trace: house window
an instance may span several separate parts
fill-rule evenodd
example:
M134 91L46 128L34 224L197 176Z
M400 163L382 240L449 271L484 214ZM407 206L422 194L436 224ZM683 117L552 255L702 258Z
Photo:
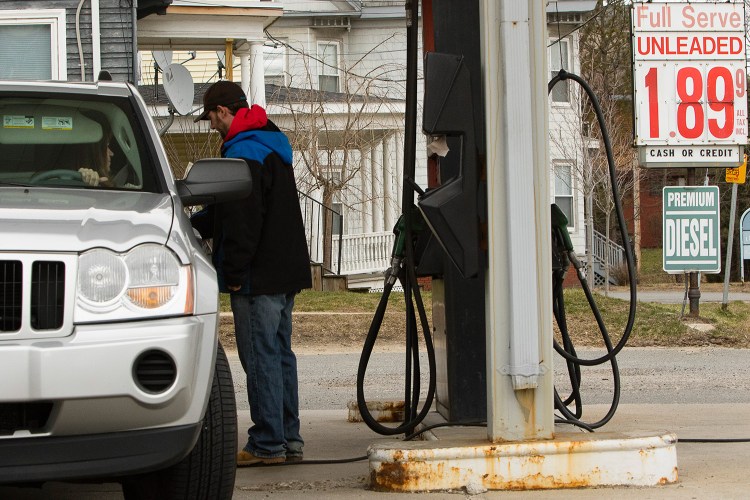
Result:
M568 220L568 226L571 227L575 225L574 199L573 192L573 179L572 166L569 164L556 164L554 168L555 172L555 203L562 211L566 216Z
M16 10L0 11L0 80L67 80L66 44L65 39L65 11L61 9L35 10Z
M264 71L265 83L282 87L286 86L286 48L284 44L278 43L271 45L264 45Z
M551 75L550 79L554 78L561 69L570 70L568 50L569 44L567 40L561 40L550 47L550 57L549 62ZM570 103L569 80L564 80L557 83L550 94L551 102L558 103Z
M318 43L318 55L319 63L318 80L319 90L331 92L339 92L339 48L337 43Z

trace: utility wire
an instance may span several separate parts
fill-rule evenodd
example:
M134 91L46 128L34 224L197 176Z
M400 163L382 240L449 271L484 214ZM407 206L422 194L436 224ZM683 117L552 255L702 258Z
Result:
M397 80L379 77L363 76L346 69L333 65L325 61L302 50L298 49L287 43L275 37L266 30L264 31L266 35L271 41L279 44L300 55L315 61L323 65L336 70L353 77L357 78L390 83L398 83L405 82L406 79ZM362 58L373 52L372 51L363 54ZM387 40L382 40L381 44ZM388 38L392 38L395 34Z
M561 35L554 41L547 46L549 47L558 43L563 39L578 31L595 19L607 9L607 8L623 3L622 1L613 2L605 4L588 19L584 22L563 35ZM559 11L557 15L559 22ZM556 3L556 9L557 7L557 2Z

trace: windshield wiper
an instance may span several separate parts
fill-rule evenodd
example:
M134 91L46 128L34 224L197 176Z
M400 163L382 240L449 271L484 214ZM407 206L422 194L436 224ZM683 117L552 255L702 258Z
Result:
M24 187L32 187L32 185L27 183L16 182L0 181L0 186Z

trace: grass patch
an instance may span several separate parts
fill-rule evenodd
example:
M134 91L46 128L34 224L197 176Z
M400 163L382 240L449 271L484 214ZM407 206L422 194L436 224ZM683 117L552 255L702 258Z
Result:
M324 292L305 290L296 296L293 320L294 344L310 349L361 349L381 298L382 293L340 292ZM389 303L379 330L377 346L397 342L403 343L405 334L405 294L393 291L389 297ZM236 349L232 317L225 317L221 319L220 332L222 344L228 349ZM431 292L421 291L428 320L431 321L432 300ZM231 311L228 293L220 296L222 311ZM330 315L324 313L356 313ZM320 314L303 314L312 312Z
M648 249L642 249L641 253L640 272L638 280L640 285L674 284L676 282L674 276L663 271L663 257L661 248L652 248Z
M381 299L382 293L343 292L327 292L304 290L295 299L295 312L353 312L358 313L363 312L374 313ZM388 310L403 312L405 308L404 293L392 292L389 297ZM422 300L429 316L432 304L431 292L421 291ZM230 311L229 294L221 294L221 311Z
M633 331L627 343L628 346L662 346L667 347L717 345L732 347L750 347L750 310L744 302L737 301L729 304L727 310L723 311L719 303L705 303L700 306L701 319L680 318L682 304L638 303ZM603 346L602 336L582 290L576 289L564 290L567 323L571 337L576 345ZM594 297L605 325L613 344L619 342L628 318L629 301L609 298L596 294ZM712 330L703 332L687 326L694 323L701 323L713 326Z
M740 301L729 302L727 310L722 310L720 303L702 303L700 307L701 319L680 318L682 304L638 303L633 331L627 343L630 347L647 346L680 347L708 345L742 348L750 348L750 307ZM301 314L295 316L295 334L302 345L326 344L344 346L357 346L362 344L381 297L380 293L342 292L320 292L305 290L296 297L295 312L336 313L365 313L351 315ZM602 336L582 290L576 287L564 290L566 319L571 337L576 346L604 346ZM619 342L628 318L629 302L595 293L594 297L613 345ZM382 333L383 340L403 338L405 311L404 293L393 292L390 296ZM223 323L227 342L233 342L231 318L224 318ZM431 322L431 292L422 292L428 318ZM707 332L688 326L694 323L710 324L713 328ZM222 311L230 311L228 294L221 294ZM555 338L560 339L559 331L555 323Z

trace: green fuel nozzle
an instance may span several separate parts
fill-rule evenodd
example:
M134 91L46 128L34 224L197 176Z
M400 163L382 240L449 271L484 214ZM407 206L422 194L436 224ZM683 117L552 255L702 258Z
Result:
M386 281L392 284L396 281L402 263L405 255L405 248L407 241L407 233L406 229L407 223L407 216L411 216L411 234L413 239L424 230L426 226L421 213L416 206L412 206L410 214L404 213L401 214L394 227L393 232L395 236L391 257L391 266L386 272Z
M574 248L567 228L568 226L568 218L556 204L551 204L551 220L552 226L559 229L565 247L568 252L572 252Z
M568 258L575 268L580 279L583 276L580 262L575 253L573 244L568 231L568 218L556 204L551 204L551 223L553 228L561 239L561 241L564 247Z

